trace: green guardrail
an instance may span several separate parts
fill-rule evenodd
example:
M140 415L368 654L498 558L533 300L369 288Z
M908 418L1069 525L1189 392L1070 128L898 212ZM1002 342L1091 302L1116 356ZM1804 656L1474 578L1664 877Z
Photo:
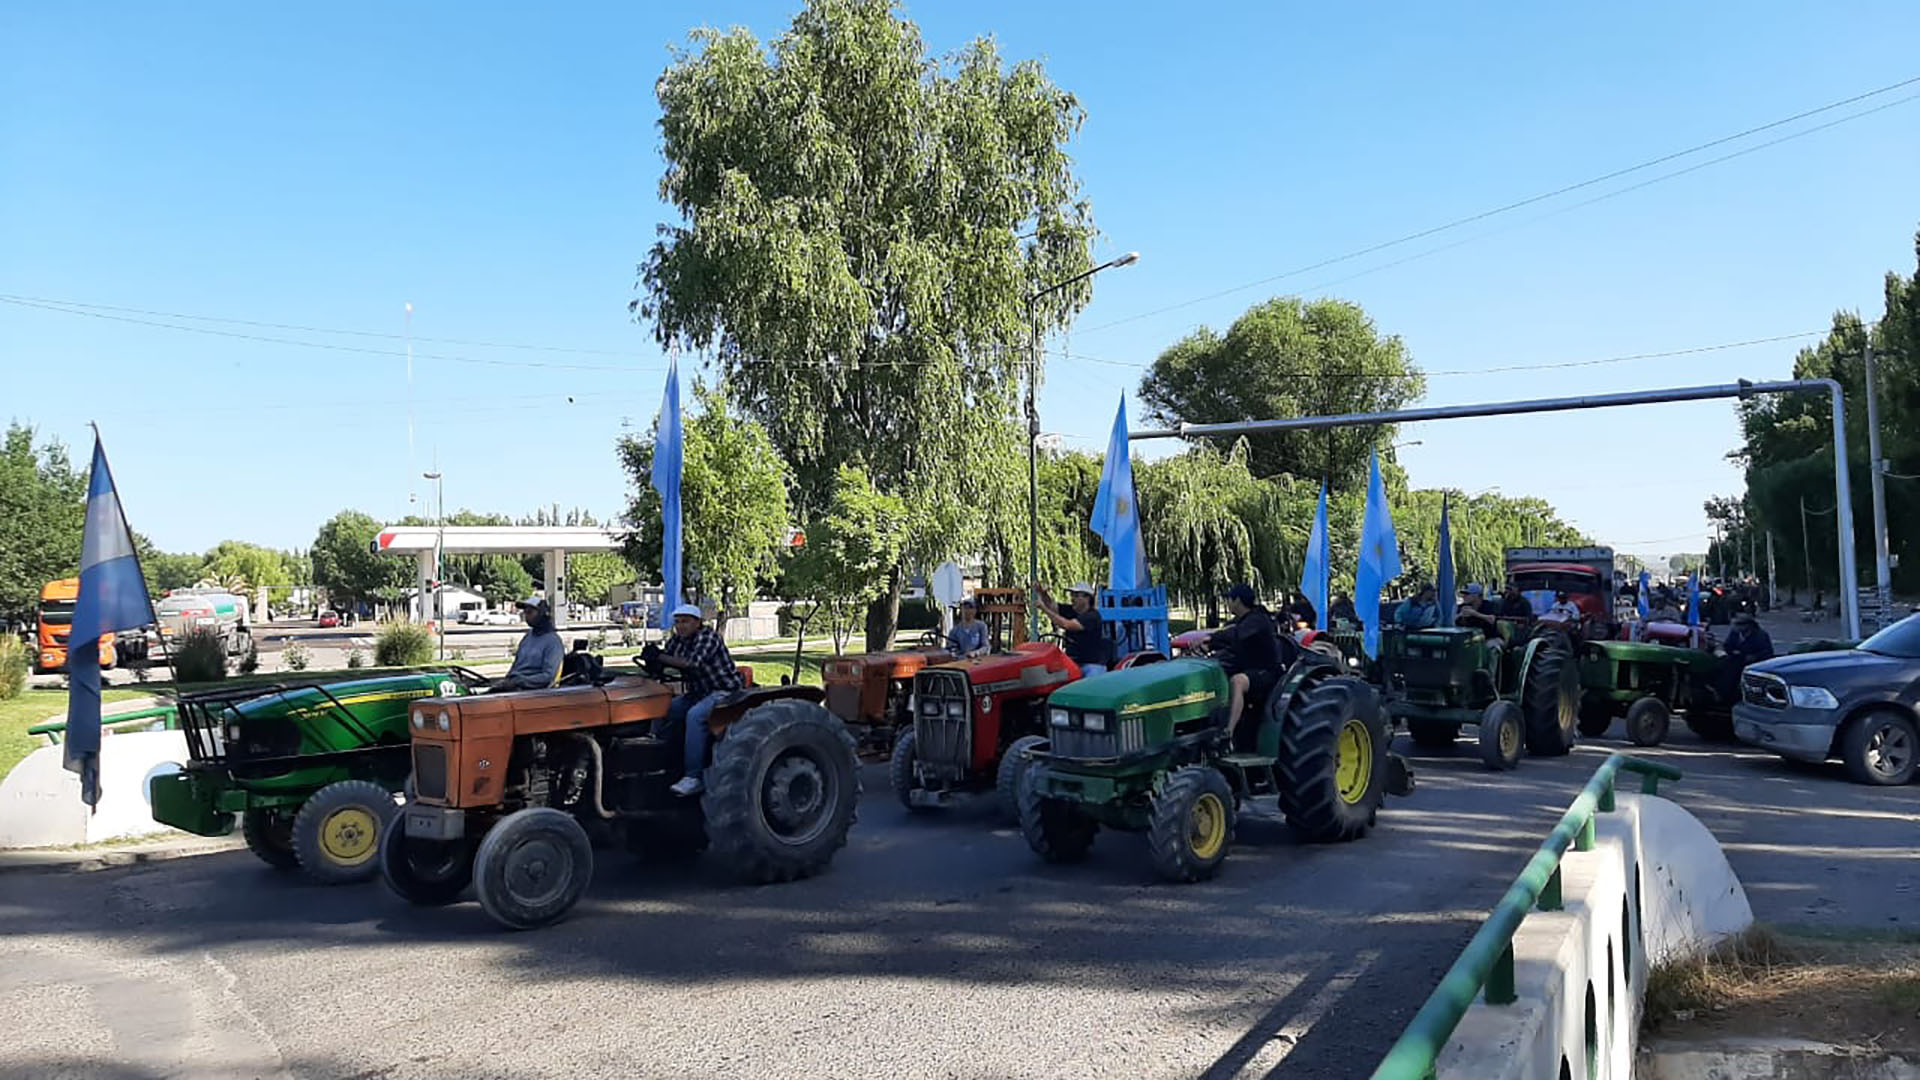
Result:
M1374 1072L1371 1080L1433 1080L1438 1056L1467 1010L1483 990L1488 1005L1512 1005L1517 999L1512 938L1530 909L1559 910L1562 905L1560 862L1567 850L1588 851L1594 846L1594 814L1615 811L1615 779L1622 770L1642 775L1642 793L1657 794L1660 779L1679 780L1683 774L1674 767L1614 753L1602 764L1519 875Z
M178 726L178 714L175 705L165 705L103 716L101 722L103 729L111 729L130 724L151 724L158 720L164 720L163 729L172 729ZM66 719L49 721L29 727L27 731L28 735L45 735L53 744L59 744L67 727Z

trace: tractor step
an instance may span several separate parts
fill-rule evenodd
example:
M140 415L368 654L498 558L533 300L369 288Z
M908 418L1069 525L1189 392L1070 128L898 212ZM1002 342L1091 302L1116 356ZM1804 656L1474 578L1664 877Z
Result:
M1222 756L1219 760L1223 763L1245 770L1269 768L1274 765L1277 759L1273 757L1249 753L1231 753Z

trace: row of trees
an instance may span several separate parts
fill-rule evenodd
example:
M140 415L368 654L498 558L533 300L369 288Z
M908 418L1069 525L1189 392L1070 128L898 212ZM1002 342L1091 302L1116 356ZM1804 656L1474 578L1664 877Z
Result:
M1891 463L1885 484L1888 528L1892 552L1900 557L1893 584L1903 591L1920 588L1920 549L1913 546L1920 529L1920 491L1910 477L1920 475L1920 234L1915 234L1916 270L1911 276L1889 271L1883 283L1883 310L1871 326L1856 312L1837 312L1824 340L1797 353L1792 368L1793 378L1831 378L1840 382L1845 392L1848 451L1859 563L1870 581L1873 548L1864 348L1871 342L1878 372L1877 400L1883 457ZM1838 584L1831 412L1826 395L1798 394L1758 397L1739 405L1743 444L1729 456L1745 466L1746 489L1741 496L1708 500L1705 511L1724 537L1708 554L1708 566L1747 567L1751 550L1763 569L1767 535L1774 540L1779 583L1794 589L1832 589Z

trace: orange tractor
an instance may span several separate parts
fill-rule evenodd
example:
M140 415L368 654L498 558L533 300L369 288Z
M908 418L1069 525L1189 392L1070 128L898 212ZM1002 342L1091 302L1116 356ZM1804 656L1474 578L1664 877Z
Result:
M380 856L384 879L404 898L419 905L447 905L471 883L486 914L510 928L533 928L559 919L580 899L592 875L594 840L620 841L637 854L681 858L704 850L746 882L770 883L810 876L826 867L854 824L861 787L852 737L822 705L820 689L800 686L749 687L726 696L707 721L714 738L703 797L680 799L667 790L681 772L679 745L657 730L677 690L657 667L646 675L625 675L552 689L421 700L410 709L415 797L384 831Z

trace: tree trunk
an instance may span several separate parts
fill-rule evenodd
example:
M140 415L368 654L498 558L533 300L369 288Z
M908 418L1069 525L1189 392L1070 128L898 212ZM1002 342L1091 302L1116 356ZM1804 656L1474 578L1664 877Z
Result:
M865 625L866 649L870 652L884 651L891 648L898 624L903 575L900 567L896 566L889 571L885 593L868 604Z

